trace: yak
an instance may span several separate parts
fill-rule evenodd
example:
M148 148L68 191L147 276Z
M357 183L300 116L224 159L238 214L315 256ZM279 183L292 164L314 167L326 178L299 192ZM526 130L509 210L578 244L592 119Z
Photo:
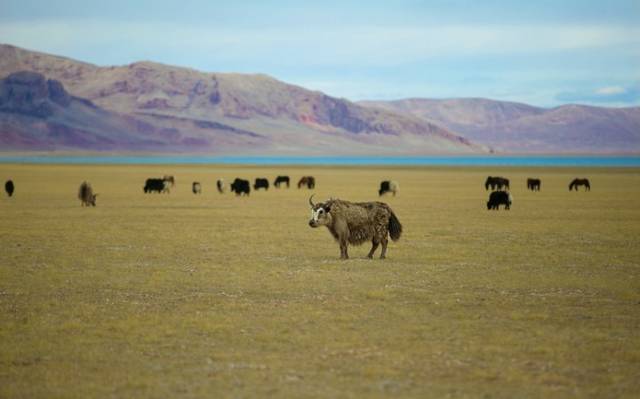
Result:
M78 193L78 197L81 201L81 206L96 206L96 198L98 194L93 194L93 191L91 185L85 181L80 186Z
M12 180L8 180L5 184L5 190L8 196L11 197L13 194L15 190L15 188L14 184Z
M235 192L236 196L240 196L240 195L244 194L248 196L250 193L250 182L247 180L236 178L232 183L230 187L232 192Z
M585 191L590 191L590 183L588 179L584 178L582 179L576 178L570 183L569 187L569 191L572 191L574 188L577 192L578 191L578 187L582 185L585 186Z
M265 178L256 178L255 181L254 186L254 190L256 190L256 191L261 188L263 188L266 190L270 189L269 188L269 181Z
M312 176L303 176L299 181L297 186L299 190L301 187L306 185L308 189L314 189L315 187L315 178Z
M193 182L192 185L192 192L195 194L201 194L201 184L198 182Z
M380 202L373 202L355 203L338 199L330 199L322 203L313 204L312 200L313 195L308 199L311 207L311 218L309 222L309 227L316 228L322 226L326 226L339 245L341 254L340 259L349 259L347 245L360 245L367 241L372 241L372 247L367 256L370 260L378 247L382 243L380 259L385 259L389 235L394 242L400 238L402 231L402 226L395 214L387 204Z
M217 189L220 194L224 193L225 186L224 183L224 179L218 179L216 183Z
M145 183L143 190L146 193L156 192L160 193L169 191L168 184L169 186L169 182L161 178L148 178Z
M528 178L527 181L527 189L534 191L540 191L541 185L541 180L536 178Z
M392 192L394 196L395 196L399 186L395 181L383 181L380 183L379 196L381 196L388 192Z
M490 186L493 192L496 188L502 191L503 187L509 190L509 180L505 178L501 177L496 177L488 176L485 182L485 189L488 190Z
M512 203L513 198L511 194L505 191L495 191L490 194L489 200L487 203L487 210L498 210L500 205L505 205L505 210L509 210Z
M174 187L175 185L175 180L174 176L170 175L165 175L164 177L163 175L163 180L171 184L171 187Z
M284 176L280 175L282 176L277 176L277 177L274 182L274 186L277 188L280 188L280 185L285 182L288 189L290 186L290 180L289 176Z

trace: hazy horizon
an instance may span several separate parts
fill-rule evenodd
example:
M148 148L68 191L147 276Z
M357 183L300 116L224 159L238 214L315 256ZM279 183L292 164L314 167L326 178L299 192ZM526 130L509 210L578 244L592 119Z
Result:
M9 1L4 2L0 22L0 42L103 66L122 65L144 60L214 72L263 73L283 81L351 100L393 100L407 98L463 98L476 97L550 107L571 103L615 107L640 106L640 4L633 1L616 1L606 4L592 1L540 2L533 4L498 1L485 2L481 5L468 1L401 1L392 6L383 2L349 3L328 2L322 5L302 5L292 1L244 2L241 6L218 2L190 1L179 3L142 1L135 4L119 1L99 5L72 0L44 6L37 1Z

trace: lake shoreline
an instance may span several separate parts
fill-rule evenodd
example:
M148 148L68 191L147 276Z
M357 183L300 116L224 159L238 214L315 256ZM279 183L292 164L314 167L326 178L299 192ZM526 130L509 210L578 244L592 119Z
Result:
M0 164L67 164L90 165L195 165L270 166L303 166L326 167L336 166L345 167L353 166L368 167L433 167L437 166L452 167L570 167L640 167L640 156L634 155L496 155L489 156L481 155L445 155L423 156L347 156L235 156L163 155L14 155L8 156L0 155Z

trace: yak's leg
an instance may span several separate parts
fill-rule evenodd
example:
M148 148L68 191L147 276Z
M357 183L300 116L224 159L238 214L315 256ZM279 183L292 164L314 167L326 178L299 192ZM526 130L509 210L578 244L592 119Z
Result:
M386 257L386 253L388 241L388 239L385 235L385 237L383 237L381 241L382 247L381 252L380 259L385 259Z
M379 242L374 239L372 241L372 247L367 257L371 259L372 258L374 253L378 247L379 246Z
M348 259L347 244L346 242L340 242L341 258L342 259Z

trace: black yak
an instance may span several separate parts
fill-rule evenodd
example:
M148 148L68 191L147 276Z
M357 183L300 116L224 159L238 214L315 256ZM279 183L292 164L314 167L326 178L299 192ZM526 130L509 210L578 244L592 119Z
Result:
M230 187L232 192L235 192L236 196L238 196L243 195L243 194L248 196L250 193L250 182L247 180L236 178L232 183Z
M8 196L11 197L13 194L15 190L15 188L14 184L12 180L8 180L5 184L5 190Z
M527 181L527 189L534 191L540 191L541 185L541 181L540 179L528 178Z
M505 205L505 210L509 210L512 203L512 195L505 191L495 191L490 194L489 200L487 203L487 210L498 210L500 205Z
M496 177L488 176L485 182L485 189L488 190L490 186L492 190L498 189L496 190L501 190L505 187L508 191L509 189L509 180L505 178L501 177Z
M256 191L261 188L263 188L266 190L270 189L269 188L269 181L265 178L256 178L255 181L254 186L254 190L256 190Z
M146 180L143 190L146 193L156 192L158 193L167 192L169 191L168 187L170 182L160 178L150 178Z
M275 179L274 184L274 185L276 188L280 188L280 185L285 182L288 189L290 186L290 180L289 176L279 176Z
M572 191L574 188L577 192L580 185L585 186L585 191L590 191L590 183L588 179L584 178L585 179L580 179L576 178L570 183L569 187L569 191Z

